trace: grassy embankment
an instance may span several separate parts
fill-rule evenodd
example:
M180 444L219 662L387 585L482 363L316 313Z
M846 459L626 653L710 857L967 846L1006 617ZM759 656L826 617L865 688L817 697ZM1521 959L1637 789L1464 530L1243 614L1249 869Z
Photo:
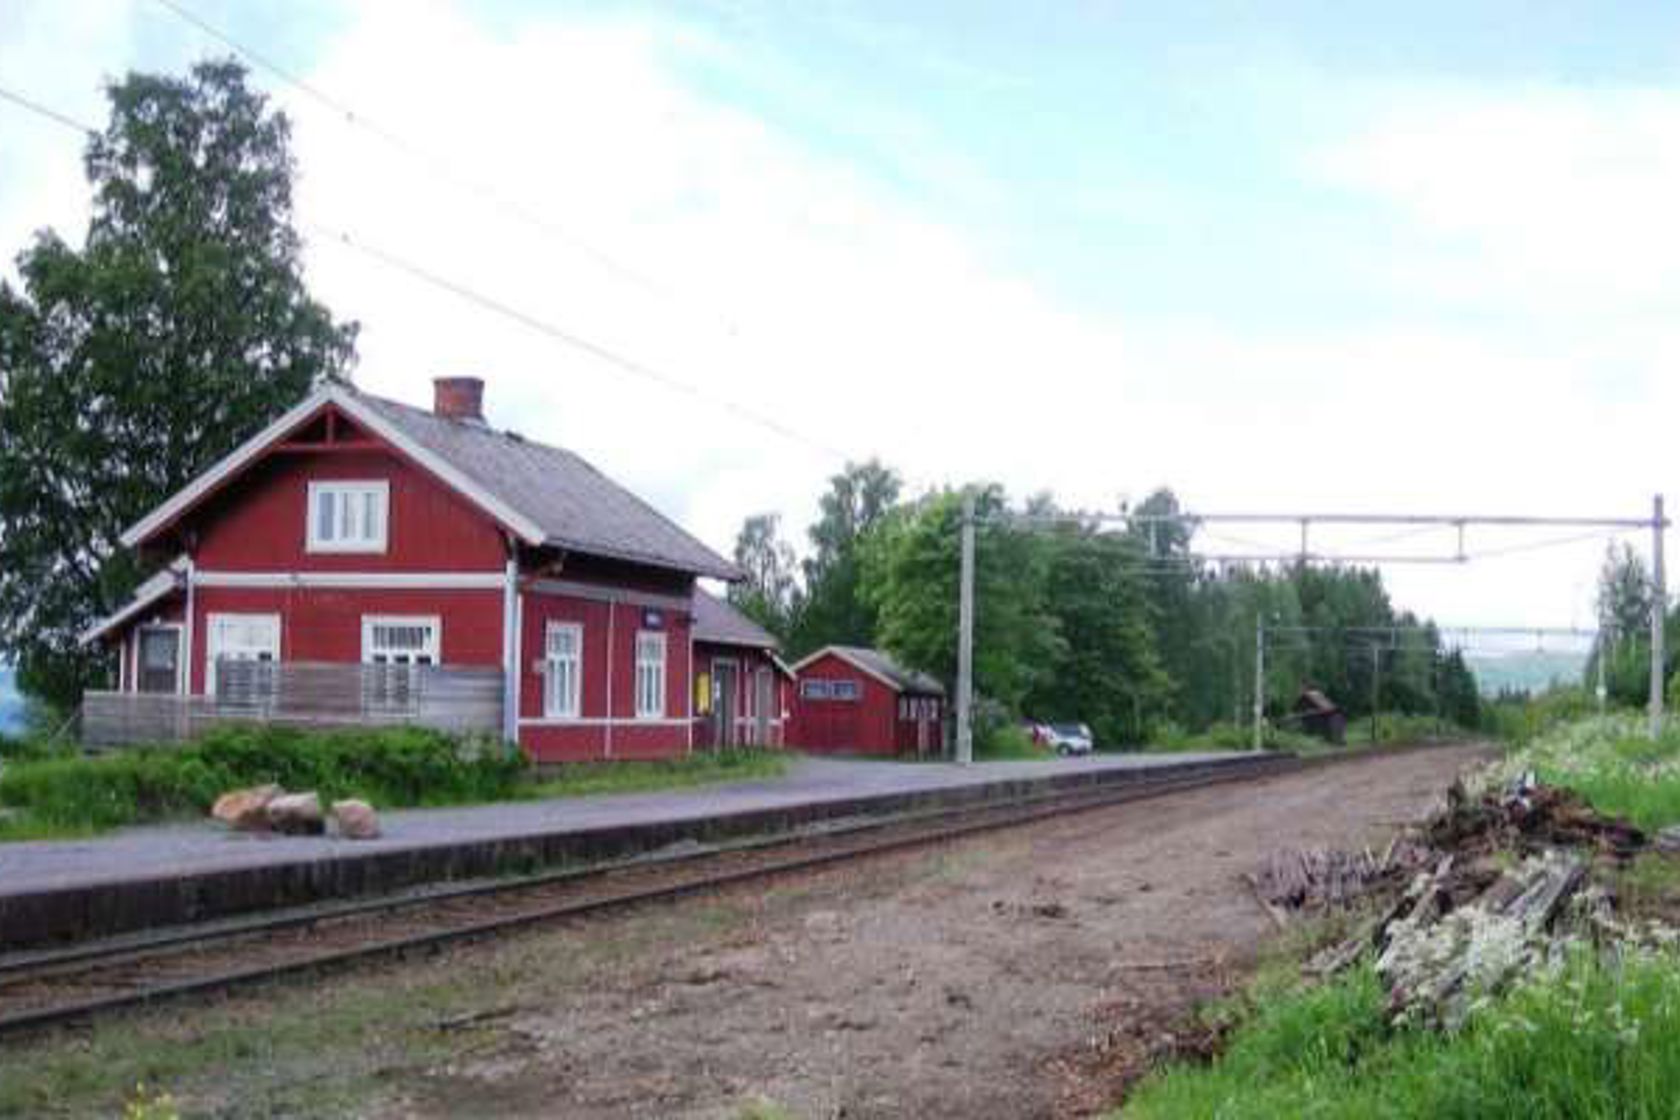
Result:
M1582 949L1573 958L1509 991L1487 993L1460 1032L1447 1034L1389 1024L1384 991L1368 964L1320 986L1304 984L1295 969L1269 971L1241 998L1207 1012L1238 1023L1222 1056L1210 1066L1175 1066L1159 1072L1141 1085L1122 1113L1128 1117L1353 1117L1603 1118L1671 1116L1680 1092L1680 956L1671 951L1610 957ZM1545 782L1570 786L1584 793L1602 813L1627 816L1648 830L1680 822L1680 732L1651 743L1637 717L1621 716L1562 725L1511 751L1492 773L1497 780L1531 769ZM1624 911L1657 901L1671 912L1680 895L1680 868L1669 856L1645 855L1620 877Z
M317 790L325 800L360 796L380 808L452 805L664 789L779 775L787 758L778 752L739 750L706 753L672 761L581 764L539 776L531 772L516 749L488 738L459 738L411 727L366 731L308 732L272 727L229 726L216 729L190 745L136 748L92 758L9 744L10 757L0 776L0 841L89 835L126 825L202 817L219 794L234 788L272 782L293 790Z

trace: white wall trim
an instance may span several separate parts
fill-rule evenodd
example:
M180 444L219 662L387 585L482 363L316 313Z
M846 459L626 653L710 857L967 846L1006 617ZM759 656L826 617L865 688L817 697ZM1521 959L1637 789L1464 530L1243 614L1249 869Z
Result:
M211 571L201 570L195 573L195 582L202 587L237 588L275 588L395 589L414 590L504 590L507 575L502 571L462 572L339 572Z
M621 589L576 581L551 579L537 579L528 584L528 590L538 594L565 596L599 602L615 603L666 610L688 614L692 608L691 601L677 596Z
M520 606L518 590L518 564L511 540L509 540L509 555L505 563L503 575L503 646L504 662L502 735L505 741L517 741L518 709L522 680Z
M519 726L576 727L601 727L605 728L624 727L679 727L692 724L691 720L684 718L661 718L657 719L582 717L520 717Z

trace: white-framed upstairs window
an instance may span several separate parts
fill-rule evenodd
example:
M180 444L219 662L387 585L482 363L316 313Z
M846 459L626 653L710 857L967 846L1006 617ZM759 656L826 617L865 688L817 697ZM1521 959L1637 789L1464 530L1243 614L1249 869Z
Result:
M362 616L362 659L365 664L388 666L432 666L440 663L441 620L434 616Z
M383 480L366 481L312 481L308 487L307 549L311 552L378 553L386 551L389 521L389 483Z
M582 662L583 629L581 624L573 622L548 622L545 635L544 714L550 718L576 718L581 714Z
M644 631L637 632L635 647L635 714L638 719L656 719L664 716L666 695L666 663L667 651L666 634L662 631Z

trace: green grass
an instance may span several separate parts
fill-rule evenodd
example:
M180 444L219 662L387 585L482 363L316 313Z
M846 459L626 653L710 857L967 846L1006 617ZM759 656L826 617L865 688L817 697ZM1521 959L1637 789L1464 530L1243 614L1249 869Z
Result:
M1496 772L1495 779L1504 780L1532 769L1543 782L1575 788L1602 813L1625 817L1644 829L1657 829L1680 822L1680 729L1671 729L1655 742L1648 737L1643 717L1621 714L1586 719L1554 727L1509 752Z
M1581 1120L1670 1117L1680 1093L1680 960L1665 955L1606 966L1582 954L1554 977L1537 980L1479 1009L1457 1036L1388 1027L1384 1018L1385 992L1368 966L1327 984L1264 1002L1234 1035L1225 1054L1209 1067L1179 1066L1157 1073L1140 1086L1122 1114L1129 1119L1216 1117L1225 1120L1307 1116L1328 1120L1403 1117Z
M712 783L773 778L785 772L789 757L785 752L744 748L696 754L682 759L640 762L584 763L566 766L560 772L524 785L519 790L519 797L530 799L635 792L689 787Z
M973 756L978 760L991 761L1002 761L1041 760L1054 757L1054 752L1034 742L1026 730L1018 724L1006 723L983 729L976 737Z
M541 777L532 776L516 747L486 738L459 738L415 727L365 731L309 732L270 726L224 726L188 745L133 748L99 757L57 756L8 763L0 775L0 841L84 836L128 825L204 817L217 796L232 789L273 782L292 790L316 790L326 800L358 796L381 808L483 803L670 788L774 776L785 768L784 754L741 750L701 754L673 761L578 764Z

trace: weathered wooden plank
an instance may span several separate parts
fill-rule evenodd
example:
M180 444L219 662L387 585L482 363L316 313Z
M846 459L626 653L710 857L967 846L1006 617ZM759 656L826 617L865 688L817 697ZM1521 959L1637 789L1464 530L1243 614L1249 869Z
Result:
M91 746L184 741L220 722L263 722L302 727L418 725L456 732L497 732L502 725L502 671L489 666L384 666L349 664L223 661L216 666L217 694L211 697L90 691L83 696L82 741Z

